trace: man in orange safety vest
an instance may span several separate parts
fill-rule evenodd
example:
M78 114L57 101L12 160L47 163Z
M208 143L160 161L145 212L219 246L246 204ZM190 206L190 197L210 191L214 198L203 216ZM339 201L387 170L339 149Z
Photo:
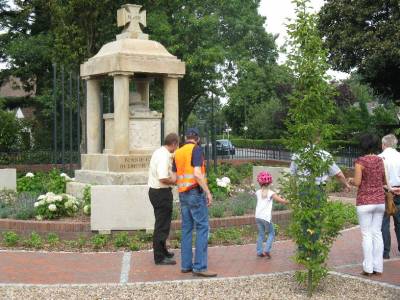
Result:
M205 170L204 160L202 148L199 144L200 140L199 130L196 128L189 128L185 133L186 143L176 151L172 171L176 173L177 183L181 208L182 226L181 249L181 273L191 273L196 276L209 277L215 277L217 274L208 270L208 235L209 231L208 208L212 202L212 196L207 184ZM195 256L193 261L192 247L193 229L196 228Z

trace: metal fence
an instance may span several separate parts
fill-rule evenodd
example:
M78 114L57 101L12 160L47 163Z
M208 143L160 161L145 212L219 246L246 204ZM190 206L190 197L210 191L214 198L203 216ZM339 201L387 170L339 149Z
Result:
M266 146L262 147L235 148L234 153L222 153L217 150L216 152L217 160L266 160L291 161L292 153L281 146ZM340 165L348 168L352 168L356 159L361 155L360 150L354 147L346 147L335 151L331 151L331 152L335 159L336 163ZM212 150L210 145L209 150L205 149L206 160L212 160ZM203 148L207 148L204 144Z
M28 165L37 164L59 164L64 165L63 168L67 167L71 164L78 164L80 159L80 153L77 151L68 151L68 150L63 153L60 151L55 152L52 150L31 150L33 151L13 152L0 152L0 165L19 165L24 164ZM68 161L63 160L63 155L68 156Z

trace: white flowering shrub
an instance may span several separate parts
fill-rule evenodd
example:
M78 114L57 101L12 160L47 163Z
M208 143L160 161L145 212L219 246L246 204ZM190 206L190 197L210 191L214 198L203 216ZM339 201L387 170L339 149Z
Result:
M228 188L230 188L231 180L227 177L223 177L220 179L221 178L216 178L217 186L224 188L230 189Z
M51 192L47 193L39 196L37 200L34 204L36 216L36 219L40 220L45 219L55 219L66 216L73 216L77 212L81 202L72 196L67 194L55 194Z
M91 187L90 185L86 185L83 192L83 200L82 198L83 204L83 211L85 215L90 215L91 213Z
M223 200L227 198L231 189L231 182L229 178L227 177L218 178L216 177L212 174L210 174L208 180L210 190L214 197L214 198L218 199Z

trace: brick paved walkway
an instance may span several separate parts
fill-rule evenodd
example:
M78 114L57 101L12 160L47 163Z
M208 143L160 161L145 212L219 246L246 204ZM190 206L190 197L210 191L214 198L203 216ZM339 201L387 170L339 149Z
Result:
M135 252L99 253L66 253L11 251L0 251L0 283L50 284L91 283L118 283L186 279L192 279L192 274L182 274L179 267L180 259L179 250L175 250L178 266L154 266L152 251ZM217 271L219 277L230 277L297 270L299 268L291 259L295 249L294 244L290 241L279 241L274 244L271 260L255 257L255 245L225 246L209 248L209 265L210 269ZM328 263L331 269L338 272L358 276L361 270L362 255L361 250L361 239L359 228L354 228L343 232L333 246ZM373 276L372 279L400 286L400 256L395 249L396 243L392 234L393 244L391 255L392 259L385 261L383 277Z

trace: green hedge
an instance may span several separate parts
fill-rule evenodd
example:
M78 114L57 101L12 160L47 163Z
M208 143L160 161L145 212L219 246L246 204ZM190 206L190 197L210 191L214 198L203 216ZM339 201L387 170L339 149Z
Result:
M232 144L239 148L263 148L266 146L283 146L283 140L281 139L270 139L266 140L252 139L247 139L239 138L237 139L231 139Z

